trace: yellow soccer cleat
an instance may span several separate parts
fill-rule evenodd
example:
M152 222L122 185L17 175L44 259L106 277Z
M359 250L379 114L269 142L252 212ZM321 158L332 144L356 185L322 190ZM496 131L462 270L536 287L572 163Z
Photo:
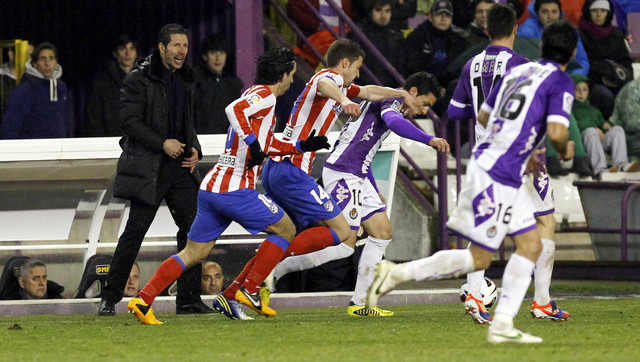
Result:
M133 314L141 323L149 325L160 325L164 323L156 319L156 318L150 305L148 305L136 294L129 302L127 307L129 312Z
M252 294L247 291L243 285L236 293L235 299L239 302L259 313L266 316L276 316L277 312L273 309L267 306L268 302L263 301L261 297L265 296L257 292Z
M371 309L369 309L364 306L350 305L347 310L347 315L355 317L367 316L378 317L382 317L393 316L395 313L391 311L382 309L377 306Z

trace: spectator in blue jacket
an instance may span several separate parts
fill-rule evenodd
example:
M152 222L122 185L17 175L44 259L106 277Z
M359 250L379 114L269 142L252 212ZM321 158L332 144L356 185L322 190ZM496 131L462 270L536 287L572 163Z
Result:
M533 0L528 7L530 15L528 19L518 28L517 35L541 39L543 31L546 25L553 21L557 20L564 17L564 13L562 10L560 0ZM571 74L577 73L587 76L590 69L590 63L586 52L581 40L578 38L577 51L574 61L581 67L572 69L570 65L567 72Z
M26 64L26 72L12 94L0 132L1 139L57 138L68 137L70 121L67 104L67 86L60 78L62 74L62 68L57 61L57 51L55 45L48 43L42 43L35 47L30 59Z

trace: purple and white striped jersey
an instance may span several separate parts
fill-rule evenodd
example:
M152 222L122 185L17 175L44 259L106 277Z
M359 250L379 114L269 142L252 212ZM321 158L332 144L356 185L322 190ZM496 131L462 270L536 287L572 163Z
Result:
M554 62L542 59L537 62L532 62L518 66L509 70L493 90L480 109L491 114L487 125L487 134L474 149L473 156L480 167L486 171L495 180L503 184L514 187L520 187L525 169L532 152L543 141L548 123L556 122L568 126L574 98L574 85L568 75Z
M362 111L358 118L351 117L343 127L336 144L325 162L324 167L337 171L349 173L366 178L371 163L382 143L391 131L405 138L412 139L427 144L434 138L418 128L404 118L401 112L403 98L390 98L372 102L364 101L359 105Z
M482 52L470 59L464 66L459 80L448 108L448 114L451 119L467 119L472 118L476 119L481 105L491 92L492 87L503 77L507 70L521 64L529 62L529 59L516 53L508 47L491 45ZM477 141L484 136L485 130L482 126L476 123L475 130Z

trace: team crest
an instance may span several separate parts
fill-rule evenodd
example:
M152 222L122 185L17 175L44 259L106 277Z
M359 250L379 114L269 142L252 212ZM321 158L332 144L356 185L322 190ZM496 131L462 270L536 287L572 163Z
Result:
M394 100L393 104L389 107L392 109L402 114L402 113L401 109L402 105L398 100Z
M353 220L354 220L358 217L358 213L356 208L353 208L349 213L350 218Z
M255 105L257 103L262 100L262 96L261 98L258 94L253 94L245 98L246 100L249 104L251 106Z
M328 211L326 212L332 212L334 210L334 206L330 199L329 201L328 201L324 204L324 208Z
M491 227L487 230L487 236L490 238L494 238L497 234L497 228L495 225Z
M277 205L275 203L271 203L269 206L269 210L274 214L277 214L279 210Z

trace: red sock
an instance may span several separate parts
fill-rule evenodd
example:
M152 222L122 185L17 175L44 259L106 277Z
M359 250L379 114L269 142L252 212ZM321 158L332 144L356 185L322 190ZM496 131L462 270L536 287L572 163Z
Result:
M323 249L327 247L339 244L341 240L337 240L337 235L330 228L322 226L320 227L313 227L302 232L295 237L285 252L284 258L289 256L306 254Z
M184 264L180 258L175 254L164 261L143 289L138 293L142 299L146 304L151 305L156 297L173 282L178 279L185 269Z
M255 258L255 264L247 276L243 284L249 293L254 293L258 291L261 285L272 270L282 259L284 255L284 251L288 245L287 240L280 236L274 235L269 235L265 241L263 241L259 249Z
M235 295L237 291L243 283L249 273L253 267L255 263L257 257L253 257L250 261L247 262L245 266L241 272L228 288L227 287L223 293L225 297L230 300L235 300Z

